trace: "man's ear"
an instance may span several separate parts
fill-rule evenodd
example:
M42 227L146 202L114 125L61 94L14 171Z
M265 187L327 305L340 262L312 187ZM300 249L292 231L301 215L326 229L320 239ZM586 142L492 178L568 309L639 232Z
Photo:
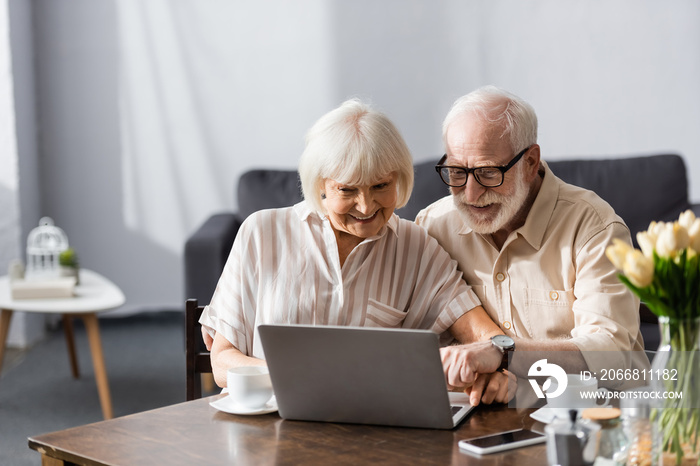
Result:
M537 144L533 144L523 156L523 162L526 166L526 170L528 180L532 180L538 174L540 163L540 146Z

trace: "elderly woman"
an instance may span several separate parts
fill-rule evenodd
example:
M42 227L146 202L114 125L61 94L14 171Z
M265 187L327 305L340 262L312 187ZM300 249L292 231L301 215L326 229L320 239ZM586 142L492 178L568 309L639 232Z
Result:
M304 201L291 207L259 211L251 215L240 228L216 290L200 321L213 340L211 358L216 384L226 386L226 370L233 366L266 364L256 329L259 325L272 323L421 328L437 332L445 344L455 338L461 342L481 340L502 332L491 322L473 291L464 281L453 260L424 229L395 215L394 210L407 204L413 185L413 161L404 140L388 118L357 100L349 100L317 121L308 133L299 168ZM506 401L508 387L504 376L499 383L490 383L481 401ZM470 328L481 328L486 323L491 323L490 329L474 335ZM478 404L482 387L471 402Z

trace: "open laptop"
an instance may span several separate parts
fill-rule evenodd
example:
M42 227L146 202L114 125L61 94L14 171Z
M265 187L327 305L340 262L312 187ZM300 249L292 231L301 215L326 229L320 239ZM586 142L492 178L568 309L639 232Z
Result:
M431 331L421 330L323 326L279 325L260 325L258 328L281 418L287 419L445 429L452 429L473 409L464 393L448 393L439 352L439 336Z

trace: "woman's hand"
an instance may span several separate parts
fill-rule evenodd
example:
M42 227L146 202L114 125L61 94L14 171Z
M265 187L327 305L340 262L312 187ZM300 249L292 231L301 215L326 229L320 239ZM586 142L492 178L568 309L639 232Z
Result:
M214 338L210 355L213 375L218 386L223 388L227 386L227 372L230 367L250 366L267 366L264 360L244 355L244 354L217 331Z

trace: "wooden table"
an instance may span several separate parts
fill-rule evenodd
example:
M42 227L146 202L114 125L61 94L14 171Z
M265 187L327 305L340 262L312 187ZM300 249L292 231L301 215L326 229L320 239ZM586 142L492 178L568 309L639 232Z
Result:
M80 284L75 289L75 296L70 298L40 299L13 299L10 291L9 280L7 276L0 277L0 370L2 365L7 336L13 312L17 311L61 314L62 318L72 373L75 378L79 378L79 372L73 334L72 318L81 317L84 323L89 342L97 386L104 418L109 419L113 418L113 412L105 364L102 349L97 314L99 312L116 308L124 304L125 298L121 290L109 280L97 273L86 269L80 269Z
M275 413L257 416L240 416L219 412L208 403L224 394L205 398L105 421L29 438L29 447L41 453L43 466L68 464L91 465L254 465L277 464L309 465L320 464L341 465L345 464L436 465L547 465L544 444L481 457L463 453L456 442L461 439L522 427L530 427L543 432L543 425L532 420L528 415L532 410L518 411L503 405L478 407L455 430L438 430L371 426L283 420Z

